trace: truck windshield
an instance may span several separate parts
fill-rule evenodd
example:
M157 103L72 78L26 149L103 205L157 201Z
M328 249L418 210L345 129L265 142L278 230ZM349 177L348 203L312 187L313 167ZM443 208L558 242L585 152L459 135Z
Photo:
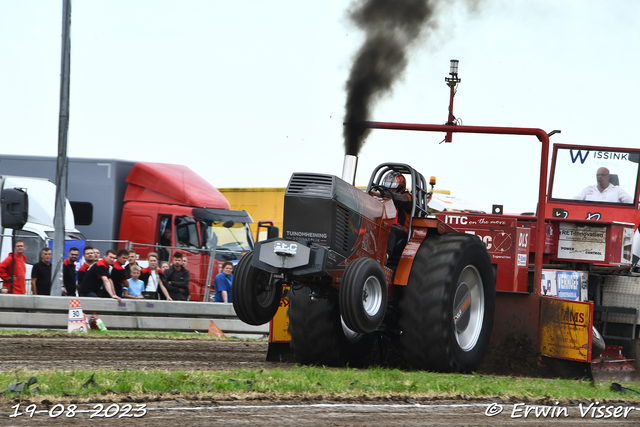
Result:
M216 224L211 224L207 227L206 234L209 240L208 245L209 246L214 235L217 239L216 246L216 258L226 258L223 253L231 252L235 255L239 255L243 252L253 250L253 242L250 229L248 225L243 223L234 223L234 225L228 228L221 223ZM236 257L232 259L239 259L239 256Z
M555 164L552 179L551 200L583 201L596 203L619 204L630 205L639 203L635 198L638 182L640 159L640 152L634 151L613 150L607 151L581 146L583 147L556 147Z

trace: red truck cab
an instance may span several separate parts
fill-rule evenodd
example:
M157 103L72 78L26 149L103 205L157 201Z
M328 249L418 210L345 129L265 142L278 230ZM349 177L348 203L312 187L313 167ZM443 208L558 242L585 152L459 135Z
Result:
M141 162L134 165L127 178L128 187L125 194L120 226L119 240L133 242L133 248L143 261L150 252L157 252L161 261L171 261L173 254L179 251L188 257L187 269L191 272L190 300L202 302L207 283L211 284L223 261L237 262L243 252L253 250L253 242L248 224L253 222L248 212L230 210L228 202L218 190L190 169L180 165ZM211 252L215 249L213 274L208 274Z

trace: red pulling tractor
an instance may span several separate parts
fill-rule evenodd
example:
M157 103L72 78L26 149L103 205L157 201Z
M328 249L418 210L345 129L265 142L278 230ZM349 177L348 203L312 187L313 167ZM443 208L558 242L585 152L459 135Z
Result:
M554 145L551 174L548 170L549 135L540 129L466 126L453 124L451 102L449 124L437 125L368 122L359 124L362 128L444 132L449 142L455 132L536 136L541 146L538 214L505 215L499 205L490 213L455 211L433 212L429 207L430 192L423 176L407 164L385 163L374 169L366 192L354 187L355 160L346 156L344 177L311 173L293 173L285 194L283 236L260 242L239 263L234 274L233 303L238 316L247 323L257 325L270 321L281 310L272 332L287 322L294 357L302 363L337 365L366 363L373 354L397 354L407 366L419 369L468 372L479 368L487 352L514 370L513 355L533 356L535 365L552 365L588 373L593 365L605 370L612 366L608 358L598 358L609 343L606 354L633 370L638 340L638 310L640 306L640 276L632 271L636 260L632 246L638 222L640 149ZM387 242L397 214L392 198L380 186L388 171L401 172L409 182L412 206L407 240L398 242L387 261ZM282 341L271 336L270 353Z

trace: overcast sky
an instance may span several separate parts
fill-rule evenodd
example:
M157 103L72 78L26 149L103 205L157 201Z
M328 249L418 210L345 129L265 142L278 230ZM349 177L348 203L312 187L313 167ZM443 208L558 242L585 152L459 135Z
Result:
M346 81L352 59L364 37L347 19L348 2L333 0L160 1L74 1L72 9L69 156L176 163L188 166L217 187L285 187L292 172L301 171L341 174L344 153L342 135ZM444 81L452 58L460 60L460 84L455 103L455 114L466 125L516 126L563 130L552 142L637 147L636 113L640 89L637 81L640 62L640 1L487 0L472 3L444 1L439 14L439 29L423 38L414 51L403 79L374 107L372 120L441 124L447 120L448 89ZM371 169L383 161L407 162L426 176L437 175L438 187L488 207L493 203L504 204L507 212L534 210L537 197L540 144L534 137L454 135L454 144L439 144L443 135L374 130L360 154L357 185L366 185ZM58 132L62 0L0 0L0 153L56 156Z

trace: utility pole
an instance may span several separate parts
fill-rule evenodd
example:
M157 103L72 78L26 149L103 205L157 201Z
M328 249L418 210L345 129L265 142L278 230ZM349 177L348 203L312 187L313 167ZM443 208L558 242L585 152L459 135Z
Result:
M59 129L57 164L56 171L56 191L54 225L54 240L53 261L51 295L60 296L62 285L62 271L65 254L65 218L68 163L67 158L67 141L69 122L70 65L70 32L71 10L71 0L63 0L62 31L61 73L60 96Z

